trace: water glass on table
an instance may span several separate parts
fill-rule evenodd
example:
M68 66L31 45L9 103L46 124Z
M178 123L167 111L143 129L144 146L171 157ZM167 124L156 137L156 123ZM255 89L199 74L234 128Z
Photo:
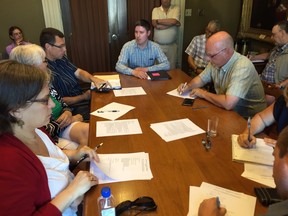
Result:
M207 132L210 137L215 137L217 135L217 131L219 120L220 119L216 116L212 116L214 117L210 117L208 120Z

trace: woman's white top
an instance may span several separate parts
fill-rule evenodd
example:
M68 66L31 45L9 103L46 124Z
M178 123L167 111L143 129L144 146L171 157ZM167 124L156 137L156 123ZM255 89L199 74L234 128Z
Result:
M55 145L45 133L38 129L35 130L35 131L45 144L48 150L50 156L46 157L37 155L40 160L44 166L48 177L48 182L52 200L59 192L60 192L66 188L68 184L72 181L74 177L73 173L70 172L69 167L69 160L68 158L59 147ZM66 209L62 213L63 216L76 216L77 207L84 197L82 196L77 199Z

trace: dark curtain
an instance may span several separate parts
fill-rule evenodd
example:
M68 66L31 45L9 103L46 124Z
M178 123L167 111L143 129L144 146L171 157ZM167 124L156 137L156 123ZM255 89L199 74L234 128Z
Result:
M102 0L98 1L94 0L70 0L71 16L72 29L71 46L71 54L74 64L81 68L93 73L97 71L109 71L109 55L108 32L108 21L107 2Z
M127 0L128 16L127 14L128 24L128 28L129 38L133 39L134 37L134 25L136 21L140 19L144 19L148 20L151 24L152 25L151 21L152 15L152 11L154 7L158 7L162 4L160 4L160 0ZM152 38L151 36L150 39Z
M110 66L109 44L108 37L108 5L106 0L70 0L71 22L71 30L72 34L70 38L71 46L71 57L75 65L92 73L99 71L111 71ZM127 21L128 25L127 30L130 40L134 38L134 25L136 21L143 18L149 20L151 23L152 9L156 6L160 6L160 0L127 0Z

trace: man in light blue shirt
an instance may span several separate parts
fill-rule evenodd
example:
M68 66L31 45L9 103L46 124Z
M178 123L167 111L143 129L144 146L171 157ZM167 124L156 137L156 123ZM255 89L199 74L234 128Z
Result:
M170 70L170 64L167 58L159 46L159 45L149 40L148 38L151 32L151 27L150 23L146 20L143 19L136 22L135 27L135 39L126 43L122 48L120 55L116 64L116 71L128 75L132 75L141 79L147 79L148 77L146 72L151 71Z

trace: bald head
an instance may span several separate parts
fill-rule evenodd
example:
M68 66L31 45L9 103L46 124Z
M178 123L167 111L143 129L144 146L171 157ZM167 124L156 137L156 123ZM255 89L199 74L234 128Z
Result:
M207 39L206 46L206 53L210 58L212 62L212 64L215 59L215 64L219 67L227 63L232 56L234 52L234 43L233 39L228 33L224 31L221 31L214 34L210 37ZM218 60L216 64L216 53L218 53L217 58Z
M214 34L209 38L208 38L206 46L214 46L220 49L228 48L232 48L233 50L234 44L233 39L228 33L224 31L221 31Z

